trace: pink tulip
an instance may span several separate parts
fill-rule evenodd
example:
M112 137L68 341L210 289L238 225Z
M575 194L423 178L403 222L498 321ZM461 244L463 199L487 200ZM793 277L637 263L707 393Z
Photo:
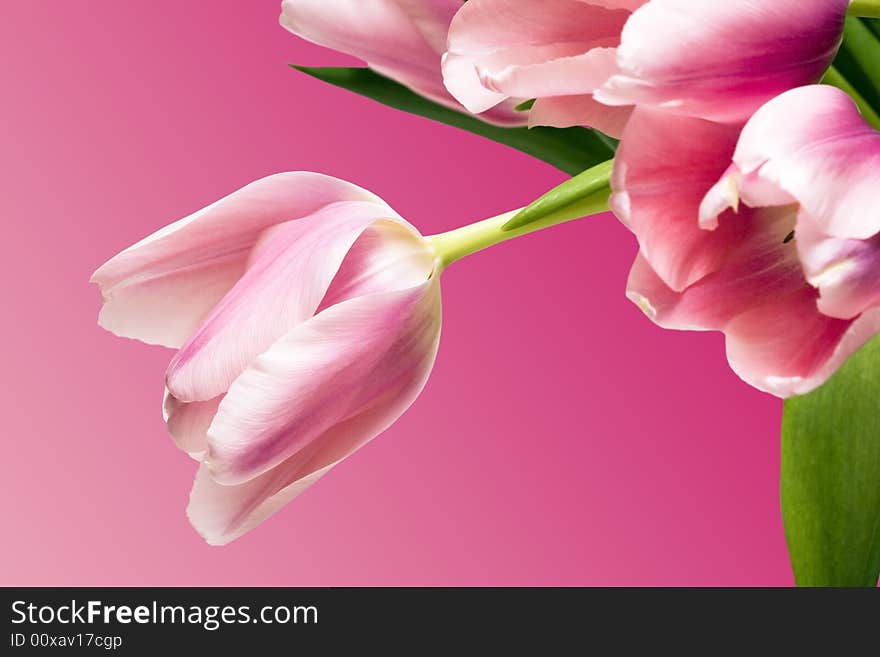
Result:
M620 135L634 105L648 106L672 113L742 124L762 103L790 88L818 81L831 62L840 43L848 0L744 0L730 1L681 0L470 0L457 12L451 26L443 70L447 89L471 111L483 111L511 97L537 98L529 118L532 125L568 126L586 123L616 137Z
M410 88L423 96L443 105L458 110L465 110L449 93L444 86L441 71L441 55L445 50L449 25L455 13L462 5L462 0L283 0L280 23L291 32L314 43L351 55L366 62L373 70ZM510 102L481 113L480 118L490 123L505 126L523 126L527 121L525 113L514 111L515 102Z
M165 411L169 431L179 446L201 461L187 511L192 524L210 544L225 544L251 529L301 492L334 465L392 424L418 396L433 365L441 324L439 279L434 253L428 241L379 198L349 183L320 175L300 172L274 175L255 182L130 247L107 262L93 276L104 298L99 324L119 335L179 348L167 371Z
M787 92L760 108L740 133L734 128L694 118L674 117L649 109L637 108L626 130L613 180L612 207L639 238L640 250L628 283L628 295L657 323L668 328L724 331L731 367L749 384L782 397L809 392L823 383L849 356L880 329L880 214L880 135L866 124L848 95L828 86L809 86Z

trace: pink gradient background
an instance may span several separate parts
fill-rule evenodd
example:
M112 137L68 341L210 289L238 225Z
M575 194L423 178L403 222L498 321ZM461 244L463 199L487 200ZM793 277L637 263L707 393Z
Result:
M522 205L564 178L550 167L490 142L381 107L290 71L285 63L342 64L349 60L290 36L277 25L278 2L83 1L10 3L0 24L0 140L2 247L4 389L0 489L3 521L0 585L791 585L778 501L778 401L748 388L727 369L720 335L665 332L653 326L623 295L625 276L637 246L611 215L577 222L491 249L451 268L444 276L444 333L436 369L421 399L394 427L257 530L225 548L208 548L190 527L183 513L196 465L171 444L161 418L162 376L171 352L111 336L96 325L99 297L87 278L105 259L142 236L265 174L298 168L331 173L376 191L427 234Z

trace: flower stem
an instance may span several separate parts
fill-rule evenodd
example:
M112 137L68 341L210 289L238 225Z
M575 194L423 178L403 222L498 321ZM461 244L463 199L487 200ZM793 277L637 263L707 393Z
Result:
M832 66L828 70L822 80L822 83L834 86L846 92L857 104L865 120L875 128L880 130L880 116L858 91L836 68Z
M611 192L609 185L574 204L547 215L539 220L517 228L506 230L502 227L521 212L522 208L515 210L443 233L428 237L443 268L462 258L502 242L546 228L576 219L606 212L609 208L608 202Z
M880 0L852 0L847 13L852 16L875 18L880 18Z

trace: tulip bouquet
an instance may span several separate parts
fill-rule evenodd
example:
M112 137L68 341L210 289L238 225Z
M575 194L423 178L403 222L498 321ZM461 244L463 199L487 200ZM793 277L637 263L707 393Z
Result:
M880 566L880 337L880 206L880 0L344 0L283 0L280 23L295 35L366 61L366 68L293 68L336 86L517 148L574 176L526 207L427 238L381 199L354 184L311 172L282 173L258 180L118 253L92 275L103 296L100 325L118 335L177 349L167 370L164 408L169 434L199 465L187 512L195 529L211 544L226 544L254 528L397 419L422 390L437 353L441 323L440 276L451 263L500 242L611 209L639 244L626 287L627 296L661 328L723 331L732 372L759 390L783 398L781 499L795 578L802 585L876 585Z

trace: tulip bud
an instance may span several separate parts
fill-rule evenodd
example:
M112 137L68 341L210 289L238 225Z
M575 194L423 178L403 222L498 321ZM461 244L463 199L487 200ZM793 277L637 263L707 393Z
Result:
M432 245L379 198L349 183L316 174L290 173L267 177L161 230L111 259L93 275L105 300L99 322L119 334L179 348L167 370L165 411L169 431L180 447L202 461L187 511L193 524L209 543L224 544L261 522L329 469L393 423L417 397L428 377L437 349L441 325L439 271Z

